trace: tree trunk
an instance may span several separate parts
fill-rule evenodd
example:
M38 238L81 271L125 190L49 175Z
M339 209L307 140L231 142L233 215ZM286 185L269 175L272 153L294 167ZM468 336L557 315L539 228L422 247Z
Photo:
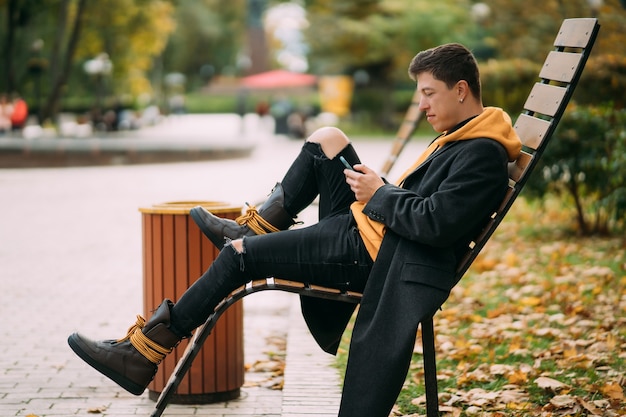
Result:
M0 85L0 90L4 90L8 92L14 92L16 84L15 77L15 73L13 63L15 39L15 33L18 22L19 9L18 4L19 0L9 0L7 7L7 33L3 48L4 56L4 66L6 73L6 85Z
M567 187L574 200L576 208L577 216L577 220L581 233L585 236L589 234L589 226L587 223L585 216L584 211L578 190L578 185L575 179L572 178Z
M53 80L52 89L41 112L41 120L44 121L49 119L56 114L63 89L69 78L74 56L82 27L84 15L87 4L87 0L79 0L74 23L65 53L62 65L55 80Z
M59 74L59 61L63 51L62 47L64 44L66 32L69 2L69 0L63 0L59 8L57 16L57 29L50 56L49 74L48 74L51 85Z

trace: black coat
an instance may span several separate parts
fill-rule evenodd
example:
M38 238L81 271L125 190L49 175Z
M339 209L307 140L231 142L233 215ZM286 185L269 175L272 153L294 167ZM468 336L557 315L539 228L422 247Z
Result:
M492 139L473 139L449 143L432 155L417 169L406 178L401 188L388 184L378 190L364 208L364 213L372 219L383 223L388 227L367 283L351 339L350 356L346 373L341 416L387 416L400 390L409 367L419 321L433 315L446 299L456 282L455 271L459 258L503 198L508 185L507 152L502 145ZM340 339L356 306L341 302L302 297L303 314L311 332L321 348L330 353L336 353Z

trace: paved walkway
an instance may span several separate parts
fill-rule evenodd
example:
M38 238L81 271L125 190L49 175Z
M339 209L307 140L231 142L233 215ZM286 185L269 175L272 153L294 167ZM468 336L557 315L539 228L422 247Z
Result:
M302 142L281 137L255 136L254 151L246 158L179 163L58 168L0 169L0 318L0 416L148 416L155 406L146 393L138 397L129 394L79 360L67 346L66 337L78 330L94 338L115 338L123 336L142 309L141 218L138 208L168 201L217 200L235 204L262 199L284 172L299 150ZM245 364L268 361L268 351L280 349L280 340L286 340L286 367L283 391L268 388L274 381L270 371L246 373L246 381L239 399L223 403L203 405L170 405L163 416L209 416L331 417L337 414L340 376L332 365L334 358L316 347L300 316L297 295L277 292L263 292L244 299L244 324ZM355 144L364 162L380 166L390 147L389 142L364 141ZM409 158L424 147L416 142L405 151Z

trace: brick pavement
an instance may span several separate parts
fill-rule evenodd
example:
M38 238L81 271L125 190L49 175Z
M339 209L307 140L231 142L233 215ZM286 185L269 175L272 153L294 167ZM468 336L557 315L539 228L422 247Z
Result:
M114 338L123 336L142 308L141 225L139 207L169 201L208 199L241 204L242 198L262 198L281 177L301 146L299 141L271 137L259 139L259 147L250 157L227 160L146 165L63 168L0 169L0 318L0 417L33 415L38 417L103 415L120 417L150 414L154 406L145 393L138 397L129 394L85 364L72 353L66 342L67 335L77 330L95 338ZM235 401L201 406L175 405L169 406L164 415L325 417L335 415L339 398L339 376L331 365L333 358L317 348L301 320L294 294L264 292L244 299L245 362L250 363L265 357L268 337L287 337L287 362L284 391L275 391L258 384L264 375L247 374L241 397ZM374 160L372 167L388 153L388 143L365 142L356 146L363 161ZM308 377L324 383L314 385Z

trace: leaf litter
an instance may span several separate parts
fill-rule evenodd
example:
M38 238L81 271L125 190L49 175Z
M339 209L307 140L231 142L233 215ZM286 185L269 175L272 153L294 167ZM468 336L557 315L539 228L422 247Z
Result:
M557 417L574 416L626 416L626 241L624 237L602 238L582 238L559 229L565 220L552 212L543 219L535 212L533 217L529 214L531 207L521 202L521 209L508 215L435 318L435 328L440 411L440 416L470 416L493 417L522 416ZM421 338L419 334L410 373L392 415L410 417L425 415ZM532 229L524 229L518 220L526 216L535 223Z

